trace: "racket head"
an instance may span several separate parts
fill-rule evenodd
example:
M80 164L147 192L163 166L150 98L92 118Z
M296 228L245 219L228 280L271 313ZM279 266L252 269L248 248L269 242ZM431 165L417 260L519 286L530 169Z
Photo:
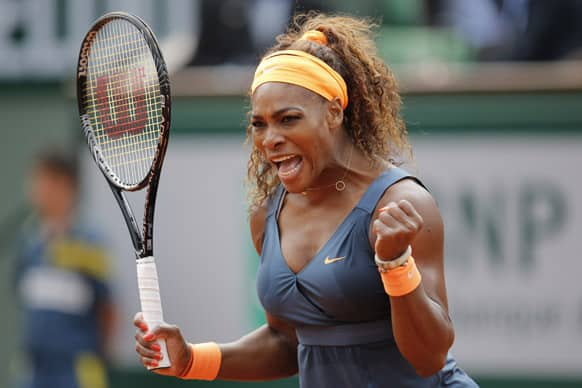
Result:
M161 169L169 135L171 103L169 78L166 65L154 34L144 21L137 16L121 12L111 12L98 19L87 32L80 47L77 70L77 99L82 128L94 159L110 183L121 189L129 191L140 190L148 184L153 176L157 176Z

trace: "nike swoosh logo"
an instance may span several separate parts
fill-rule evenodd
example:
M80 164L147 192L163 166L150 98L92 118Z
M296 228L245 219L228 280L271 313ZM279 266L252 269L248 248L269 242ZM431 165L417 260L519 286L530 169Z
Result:
M325 265L330 264L345 259L345 255L344 257L330 258L329 259L329 256L325 258L324 263Z

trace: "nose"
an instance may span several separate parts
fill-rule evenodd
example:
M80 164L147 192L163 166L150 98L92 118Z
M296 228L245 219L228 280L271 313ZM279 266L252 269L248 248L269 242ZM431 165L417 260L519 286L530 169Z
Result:
M266 149L275 150L278 146L284 142L284 139L282 135L275 130L271 128L269 128L266 132L262 142L262 146Z

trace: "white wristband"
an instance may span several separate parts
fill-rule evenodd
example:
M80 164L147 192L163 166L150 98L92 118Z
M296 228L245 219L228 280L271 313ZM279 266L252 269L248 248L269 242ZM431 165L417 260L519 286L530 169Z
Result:
M396 258L391 260L384 260L379 258L377 254L375 254L375 262L381 272L385 272L403 265L407 262L412 253L411 244L406 249L403 254Z

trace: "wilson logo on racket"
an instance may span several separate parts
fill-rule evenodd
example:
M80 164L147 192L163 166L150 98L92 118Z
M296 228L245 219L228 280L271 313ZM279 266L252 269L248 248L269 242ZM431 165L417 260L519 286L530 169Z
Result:
M142 132L147 123L148 113L146 102L146 96L144 84L144 67L139 67L130 72L123 72L115 74L111 76L105 75L97 78L96 93L96 106L100 121L107 135L113 139L117 139L126 134L137 134ZM131 99L127 98L131 95Z
M84 42L81 50L79 63L78 72L77 76L86 76L87 74L88 56L89 50L91 46L91 42L97 33L96 31L90 31L87 35L86 41Z

